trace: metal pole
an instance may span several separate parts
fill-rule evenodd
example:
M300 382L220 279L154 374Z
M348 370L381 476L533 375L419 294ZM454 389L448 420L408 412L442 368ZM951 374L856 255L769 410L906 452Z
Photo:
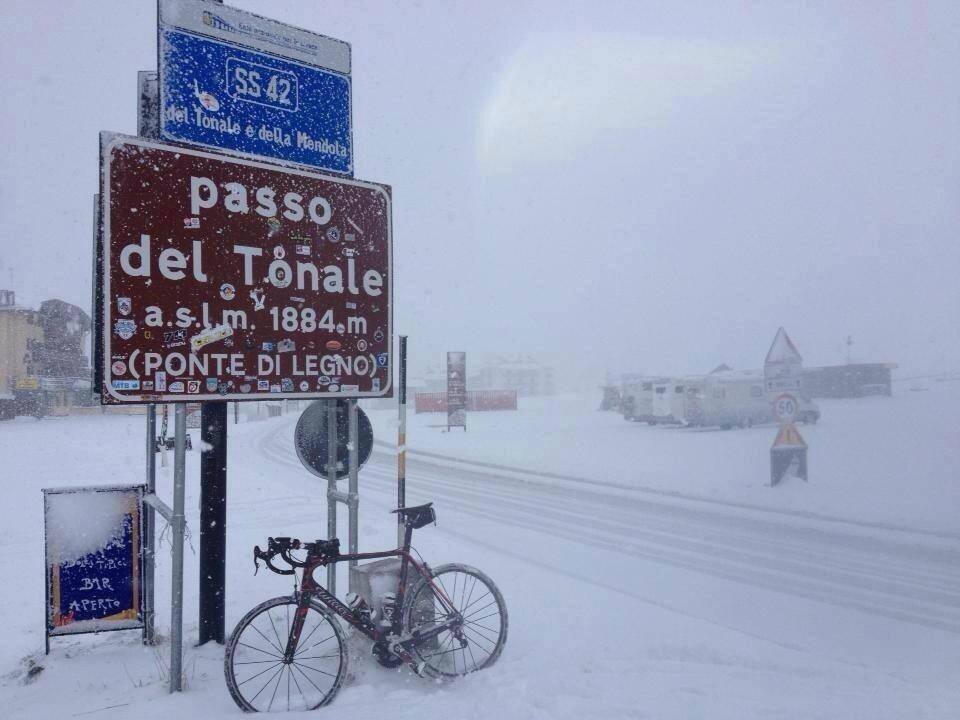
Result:
M179 402L176 406L175 417L174 488L172 525L172 574L171 619L170 692L180 691L182 687L182 634L183 612L183 555L185 524L184 505L185 483L186 433L186 405Z
M162 416L160 437L161 445L161 467L165 469L168 465L166 440L166 436L168 428L168 405L162 405Z
M337 455L338 443L337 403L335 399L327 400L328 474L328 539L334 539L337 534L337 508L335 496L337 489ZM336 595L336 564L330 564L327 568L327 588L331 594Z
M156 516L154 509L145 504L143 522L143 618L144 623L143 644L153 645L155 641L155 537ZM147 407L146 424L146 493L156 494L156 405L150 403Z
M349 553L353 554L358 553L358 507L359 499L358 488L359 442L357 401L352 398L349 402L349 426L348 430L349 470L348 514L349 520L348 543ZM353 586L353 579L354 573L349 573L349 590L353 592L357 591ZM354 568L357 564L357 560L350 560L349 567Z
M406 431L406 396L407 362L407 336L400 335L399 340L399 408L398 445L397 449L398 455L397 467L398 475L398 486L397 505L399 509L405 507L405 483ZM398 514L398 547L403 546L404 534L404 526Z
M203 402L201 409L201 437L204 450L201 455L200 543L199 560L199 645L212 640L222 644L225 636L225 589L227 465L227 401Z

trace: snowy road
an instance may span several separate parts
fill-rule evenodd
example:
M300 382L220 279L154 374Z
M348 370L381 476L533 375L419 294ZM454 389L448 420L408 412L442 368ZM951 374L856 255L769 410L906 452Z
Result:
M839 522L789 508L778 512L726 500L695 500L607 481L582 482L413 454L408 460L408 504L432 500L438 508L439 524L416 532L414 543L430 562L464 561L488 572L504 593L511 614L511 636L497 666L453 685L433 686L403 672L387 672L369 662L365 643L355 647L351 679L324 716L344 714L363 720L383 717L383 703L391 703L391 716L571 720L583 718L953 718L960 707L960 539L945 532L906 532L871 522ZM142 417L99 417L14 422L0 426L0 454L19 482L7 487L16 509L0 527L0 576L29 580L0 590L9 618L0 655L0 697L11 718L61 716L222 718L239 716L224 687L220 647L187 648L187 693L167 697L162 670L164 654L140 647L136 632L58 639L44 659L39 614L44 592L35 579L43 558L39 487L138 481L142 471ZM325 483L305 472L291 446L296 415L231 426L229 451L227 624L230 628L248 608L264 599L289 592L289 580L263 573L253 577L250 549L269 535L318 536L326 527ZM380 446L361 473L360 550L382 549L393 541L395 457ZM187 553L185 632L189 643L196 639L198 453L188 453L187 519L193 537ZM170 562L164 544L158 568L159 629L166 632ZM170 469L158 474L159 495L170 497ZM28 684L24 673L32 659L45 670ZM346 536L345 511L340 512L340 536Z
M805 600L824 606L960 635L960 535L878 529L875 524L852 521L829 521L705 500L692 502L666 497L656 500L627 486L603 487L589 481L559 485L519 470L506 474L458 463L455 468L412 455L407 462L408 504L434 499L442 515L465 515L481 520L492 530L481 537L459 537L638 600L694 613L730 627L739 623L697 602L677 602L668 588L663 599L652 586L630 582L623 574L607 572L611 564L649 563ZM394 501L396 481L395 456L379 450L362 472L363 493L385 509ZM278 464L299 468L287 425L278 425L260 439L260 452ZM535 542L503 543L503 539L533 534L545 537ZM603 563L593 561L603 552Z

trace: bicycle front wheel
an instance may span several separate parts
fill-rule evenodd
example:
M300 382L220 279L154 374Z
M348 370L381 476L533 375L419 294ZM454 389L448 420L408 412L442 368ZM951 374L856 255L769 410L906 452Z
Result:
M264 602L254 608L241 619L227 643L225 654L225 673L228 688L233 699L242 710L253 712L292 710L310 710L323 706L332 700L346 676L347 666L346 642L339 622L323 606L310 602L297 647L291 660L285 660L284 655L298 607L293 597L278 597Z
M405 620L407 629L412 633L426 632L450 621L454 614L449 605L463 618L460 626L451 630L445 630L431 639L415 646L412 651L427 673L433 676L457 677L489 667L498 659L506 641L508 625L507 609L502 596L493 581L479 570L462 564L449 564L432 569L432 583L423 579L413 588L405 605Z

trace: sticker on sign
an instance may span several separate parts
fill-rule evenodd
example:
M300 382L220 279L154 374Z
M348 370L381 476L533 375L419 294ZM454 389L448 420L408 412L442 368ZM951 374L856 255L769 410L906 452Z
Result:
M392 335L392 261L390 189L386 185L330 176L105 132L101 137L102 156L101 195L104 304L100 341L104 357L102 399L106 403L147 402L140 389L145 381L155 384L148 401L183 400L183 387L207 390L191 399L258 399L260 393L275 397L391 396L389 353ZM361 226L364 239L354 253L346 253L344 244L321 241L331 228ZM183 217L199 217L201 232L183 227ZM337 389L317 383L323 376L341 378ZM256 389L242 387L248 378L257 378ZM295 250L309 239L309 253Z

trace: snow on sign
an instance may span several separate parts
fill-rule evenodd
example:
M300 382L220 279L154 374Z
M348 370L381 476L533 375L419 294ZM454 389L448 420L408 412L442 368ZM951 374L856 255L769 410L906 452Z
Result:
M161 139L193 143L303 164L338 173L352 173L351 85L350 74L351 57L350 44L206 0L160 0L158 30Z
M44 489L45 546L47 583L47 636L142 627L141 586L141 525L143 485Z
M101 399L105 404L233 399L390 396L392 259L390 190L388 186L319 174L104 132L101 137L101 241L103 261L102 378Z

